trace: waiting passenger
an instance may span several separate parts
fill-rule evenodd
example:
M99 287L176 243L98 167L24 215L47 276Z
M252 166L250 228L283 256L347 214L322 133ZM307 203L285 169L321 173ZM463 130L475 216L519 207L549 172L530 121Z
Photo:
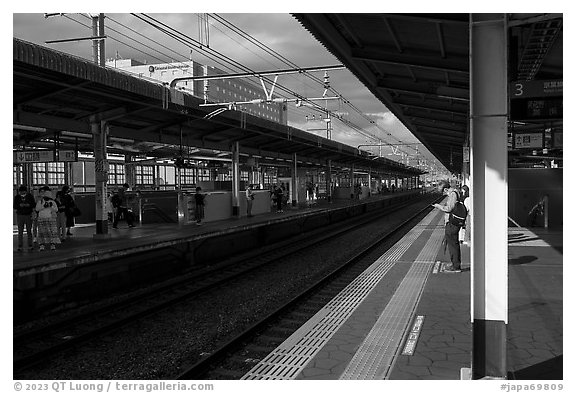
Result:
M23 250L23 235L24 227L26 227L27 236L29 251L33 250L32 218L32 217L36 204L34 197L28 191L27 186L21 185L18 190L18 194L15 197L13 203L13 207L16 211L18 232L18 246L17 251L20 252Z
M36 210L38 213L38 236L39 250L43 251L46 245L50 244L51 251L56 249L55 244L60 244L60 239L57 232L56 216L58 209L57 205L53 198L50 190L46 190L41 199L39 199L36 205Z
M117 229L118 222L123 216L126 221L130 229L134 227L132 214L129 212L128 207L126 191L130 188L128 183L124 183L122 187L118 188L117 192L112 198L112 203L115 209L116 209L116 213L114 217L113 225L112 228Z
M448 196L447 202L443 205L437 204L433 204L432 206L446 213L445 216L445 244L447 245L450 255L452 266L444 271L446 272L461 272L461 255L460 244L458 238L458 233L461 227L451 222L450 218L451 214L459 201L460 197L458 190L451 187L448 181L444 180L439 182L438 191L444 195Z
M112 223L114 219L115 211L114 207L112 203L112 194L113 193L109 192L107 193L106 204L107 220L111 223Z
M469 188L466 184L461 187L461 195L462 201L468 213L468 217L471 217L470 207ZM466 225L461 228L459 234L459 240L462 245L462 243L467 244L468 242L467 240L470 236L470 219L468 218L466 221Z
M66 207L64 203L62 191L58 191L56 194L55 199L58 209L56 218L57 226L57 232L61 242L64 242L66 237Z
M66 235L71 237L72 235L70 228L75 226L75 216L78 215L79 210L77 208L74 200L71 194L71 188L67 185L62 186L62 198L63 204L65 208L66 224L66 230L67 228Z
M201 225L201 222L204 217L205 196L201 192L201 187L196 187L194 196L195 202L195 213L196 225Z
M34 209L32 215L32 224L33 242L36 243L38 242L38 213L34 207ZM38 200L42 199L43 196L45 192L46 191L50 190L50 187L46 186L41 186L38 190Z
M246 193L247 213L247 217L253 217L252 212L253 200L255 199L251 184L249 184L246 189L245 193Z
M283 212L282 206L284 193L282 189L282 187L275 186L273 199L275 200L277 208L277 212L281 213L282 212Z

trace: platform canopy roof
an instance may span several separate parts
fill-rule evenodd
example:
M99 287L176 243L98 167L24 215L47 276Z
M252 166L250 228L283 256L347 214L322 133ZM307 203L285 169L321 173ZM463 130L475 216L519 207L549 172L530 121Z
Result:
M356 148L291 127L234 110L226 110L212 117L212 108L198 106L204 101L199 98L156 82L141 79L114 69L101 67L87 60L14 38L13 43L13 143L15 149L47 148L74 149L89 153L93 151L91 123L105 121L109 127L108 148L109 153L130 153L137 156L172 159L181 154L216 159L230 158L231 145L236 141L240 143L241 161L252 155L262 162L274 163L279 166L289 166L295 152L299 165L324 167L329 159L336 170L354 165L355 169L402 176L413 176L423 173L420 169L412 168L385 158L371 156Z
M469 14L388 14L366 13L316 14L292 14L295 18L362 82L428 149L446 168L455 173L462 172L463 148L466 142L469 113ZM563 19L562 14L508 14L510 51L509 58L509 77L511 81L526 80L562 80L563 68L562 63ZM515 129L540 129L547 126L562 130L562 119L552 119L546 122L538 121L515 123Z

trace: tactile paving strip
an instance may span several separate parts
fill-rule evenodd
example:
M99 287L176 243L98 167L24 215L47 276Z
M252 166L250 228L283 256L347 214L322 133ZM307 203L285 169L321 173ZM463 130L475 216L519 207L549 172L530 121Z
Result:
M432 267L440 246L439 241L443 235L443 228L438 225L408 272L374 326L339 379L386 379L386 378L402 340L405 331L411 319L425 283Z
M265 358L244 375L241 379L294 379L298 374L314 356L344 323L369 293L395 264L406 250L431 222L435 215L433 211L425 217L419 226L409 232L393 247L384 254L334 298L329 303Z

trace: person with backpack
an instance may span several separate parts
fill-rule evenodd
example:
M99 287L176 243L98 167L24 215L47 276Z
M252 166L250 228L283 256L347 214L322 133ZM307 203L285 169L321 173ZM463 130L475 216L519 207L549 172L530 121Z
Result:
M444 241L449 250L452 266L444 271L451 273L457 273L461 272L461 253L458 235L461 228L465 226L467 211L461 200L461 196L459 190L451 187L447 180L441 180L438 185L438 191L449 198L444 205L434 204L432 206L446 213L445 216L445 237Z
M469 188L467 185L463 185L460 190L461 199L466 209L467 213L467 217L471 217L470 211L470 207ZM470 237L469 225L468 224L469 220L467 220L465 225L463 226L459 232L459 240L461 244L468 244L467 240L467 236Z

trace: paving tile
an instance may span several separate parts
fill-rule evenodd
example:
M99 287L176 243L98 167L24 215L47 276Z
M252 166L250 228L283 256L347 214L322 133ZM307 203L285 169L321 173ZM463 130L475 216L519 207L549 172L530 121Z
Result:
M333 358L328 358L324 359L317 359L315 362L315 368L327 370L330 370L335 366L342 363L343 362Z

